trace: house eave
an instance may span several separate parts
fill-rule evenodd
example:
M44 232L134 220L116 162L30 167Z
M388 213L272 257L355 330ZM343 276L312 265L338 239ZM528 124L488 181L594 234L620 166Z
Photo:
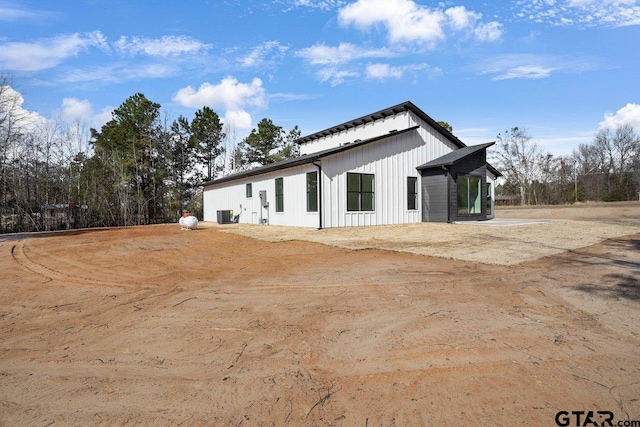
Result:
M371 122L395 115L401 112L410 111L428 124L452 143L459 148L466 147L466 145L450 132L410 101L405 102L361 117L360 117L297 139L294 143L301 144L306 143Z
M463 147L432 160L424 164L417 166L416 170L424 170L443 167L450 166L471 155L494 145L494 141L489 143L481 144L478 145Z

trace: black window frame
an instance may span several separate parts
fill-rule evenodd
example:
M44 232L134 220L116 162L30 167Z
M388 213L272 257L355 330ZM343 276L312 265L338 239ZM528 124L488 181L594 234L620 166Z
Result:
M482 197L482 177L474 175L459 175L456 180L457 202L457 214L461 216L476 216L482 214L482 206L483 202ZM474 202L473 207L480 210L477 212L471 212L471 195L476 193L471 191L473 189L477 190L477 196L472 200L477 201L477 207ZM466 186L463 187L463 181L467 181ZM466 192L462 192L461 189L466 189ZM460 203L464 201L464 206ZM478 184L473 186L472 183Z
M275 212L279 213L284 212L284 185L283 178L281 177L275 179L275 199L276 203Z
M245 192L246 198L252 198L252 183L246 183L245 188Z
M306 174L307 211L311 213L318 212L318 171L311 171Z
M375 174L359 173L347 173L347 181L346 185L347 193L347 212L375 212Z
M407 210L418 210L418 178L414 176L407 176Z

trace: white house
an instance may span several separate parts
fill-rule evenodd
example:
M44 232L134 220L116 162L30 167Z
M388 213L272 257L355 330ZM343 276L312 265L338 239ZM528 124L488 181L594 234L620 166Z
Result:
M226 222L235 216L239 223L284 225L321 228L408 223L427 221L449 222L467 220L483 220L492 218L494 210L494 180L502 174L486 162L486 150L492 143L468 147L411 102L406 102L297 139L300 156L204 183L204 221Z

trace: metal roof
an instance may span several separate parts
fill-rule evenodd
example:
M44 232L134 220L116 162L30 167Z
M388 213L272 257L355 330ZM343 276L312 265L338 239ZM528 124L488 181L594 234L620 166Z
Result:
M351 128L391 116L395 115L401 112L410 111L434 128L456 146L461 148L467 146L450 132L439 124L418 107L410 101L406 102L372 113L320 131L300 138L295 141L297 144L301 144L344 131Z
M419 126L414 126L403 130L397 131L393 131L371 138L351 143L346 143L340 146L313 153L300 156L241 172L203 183L202 185L206 186L233 181L249 177L289 168L312 163L322 158L359 147L374 142L409 132L419 128Z
M491 165L492 164L487 163L487 168L496 178L498 177L502 177L503 175L503 174L499 172L496 168Z
M406 102L384 109L318 132L297 139L295 143L300 144L308 142L358 126L406 111L411 111L460 149L418 167L418 169L431 167L430 164L445 158L449 155L464 157L482 148L486 148L494 143L482 144L478 146L468 147L454 135L439 124L432 118L410 101ZM351 143L347 143L337 147L285 160L234 174L210 181L204 182L202 186L207 186L232 181L288 168L312 163L322 158L390 137L417 129L420 126L414 126L403 130L394 131L371 138ZM503 176L495 168L487 163L487 167L495 176ZM472 149L472 151L460 151L466 149Z
M494 141L489 143L481 144L473 146L469 146L457 149L442 156L432 160L424 164L417 167L418 170L422 170L444 166L449 166L468 156L477 152L485 149L494 144Z

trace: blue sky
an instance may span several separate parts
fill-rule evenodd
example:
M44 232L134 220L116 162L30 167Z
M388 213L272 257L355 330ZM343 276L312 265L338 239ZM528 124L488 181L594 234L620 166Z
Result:
M497 134L514 126L525 127L543 149L557 155L569 154L577 144L591 142L597 129L627 121L640 131L640 0L511 0L493 1L359 0L185 1L166 0L130 1L110 0L0 1L0 72L12 76L12 88L24 96L23 109L47 118L59 117L70 122L78 119L97 129L110 118L110 112L137 91L158 102L171 120L181 114L191 119L197 109L207 104L235 129L236 139L241 139L265 116L287 129L297 124L305 135L410 99L434 119L450 122L456 135L469 145L495 140Z

